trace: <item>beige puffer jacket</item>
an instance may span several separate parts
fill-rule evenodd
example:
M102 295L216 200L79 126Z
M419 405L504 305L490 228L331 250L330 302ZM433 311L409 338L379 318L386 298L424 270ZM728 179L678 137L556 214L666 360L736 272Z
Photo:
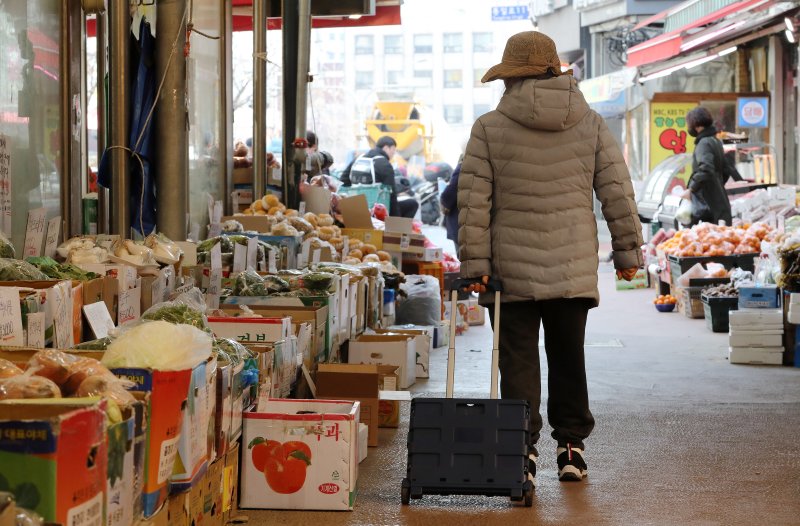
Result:
M471 278L490 275L503 281L505 291L503 301L543 300L562 298L591 298L596 306L600 300L597 287L598 251L597 227L593 209L593 189L597 195L612 236L613 258L616 269L640 267L643 263L641 250L642 232L629 173L617 144L602 118L589 108L571 74L544 80L529 79L515 85L503 96L496 110L482 116L473 126L462 167L458 188L461 277Z

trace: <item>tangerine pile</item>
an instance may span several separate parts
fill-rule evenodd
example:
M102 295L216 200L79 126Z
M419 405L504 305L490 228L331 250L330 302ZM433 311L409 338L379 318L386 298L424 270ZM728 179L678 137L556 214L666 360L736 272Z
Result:
M677 304L677 299L670 294L666 295L660 295L655 299L653 303L657 305L664 305Z
M763 223L744 224L736 227L719 226L708 223L701 223L689 229L679 231L670 239L658 245L658 249L662 250L666 253L681 257L716 256L756 253L760 252L762 241L772 241L778 233L771 230L769 226Z

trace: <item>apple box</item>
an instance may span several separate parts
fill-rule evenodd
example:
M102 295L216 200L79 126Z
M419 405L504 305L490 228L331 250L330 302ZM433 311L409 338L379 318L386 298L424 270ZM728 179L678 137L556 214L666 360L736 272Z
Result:
M348 362L352 364L364 363L373 364L392 365L399 368L398 378L398 385L400 389L407 389L416 382L416 345L415 336L402 334L384 335L370 335L366 334L350 342Z
M95 399L57 400L20 400L0 402L0 481L5 484L4 491L11 490L18 506L33 510L44 518L46 522L67 525L101 526L105 524L104 503L106 492L107 459L105 403Z
M240 504L241 508L266 509L329 510L353 510L358 472L358 427L360 406L359 402L271 399L261 413L245 413L244 418L244 438L242 445Z
M209 317L208 322L210 327L218 338L228 338L243 343L268 343L286 340L291 334L292 319L288 317L276 318L219 317Z

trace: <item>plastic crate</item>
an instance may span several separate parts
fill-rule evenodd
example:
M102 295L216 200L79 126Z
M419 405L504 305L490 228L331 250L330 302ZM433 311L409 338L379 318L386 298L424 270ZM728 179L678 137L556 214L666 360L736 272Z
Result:
M525 400L416 398L412 400L408 440L407 478L403 482L403 499L406 503L408 498L420 498L424 495L469 495L508 496L518 501L524 497L527 472L530 408Z
M729 312L732 310L738 310L738 297L709 297L702 293L701 298L703 305L706 325L712 332L725 333L729 332Z
M736 254L738 255L722 256L679 257L672 255L667 256L670 268L670 276L672 285L676 285L681 275L692 267L698 263L705 265L709 263L718 263L723 265L725 269L729 270L737 267L747 271L753 272L755 268L754 260L755 254Z
M679 302L679 311L683 313L686 317L693 319L701 319L705 317L704 308L703 304L701 300L701 295L704 287L689 287L679 289L681 292L678 298Z
M366 195L368 206L371 210L377 203L383 204L388 210L390 207L391 195L392 191L391 186L379 184L369 185L360 185L356 184L348 187L340 187L337 192L341 195L349 197L357 195Z

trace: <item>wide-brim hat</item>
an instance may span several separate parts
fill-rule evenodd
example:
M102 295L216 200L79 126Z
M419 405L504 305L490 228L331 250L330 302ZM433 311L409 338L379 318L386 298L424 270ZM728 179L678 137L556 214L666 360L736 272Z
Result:
M488 70L481 80L482 84L499 79L522 78L542 75L549 72L557 76L565 74L571 74L572 70L561 72L561 61L557 53L555 42L544 34L537 31L529 31L519 33L510 37L506 44L501 63L494 66Z

